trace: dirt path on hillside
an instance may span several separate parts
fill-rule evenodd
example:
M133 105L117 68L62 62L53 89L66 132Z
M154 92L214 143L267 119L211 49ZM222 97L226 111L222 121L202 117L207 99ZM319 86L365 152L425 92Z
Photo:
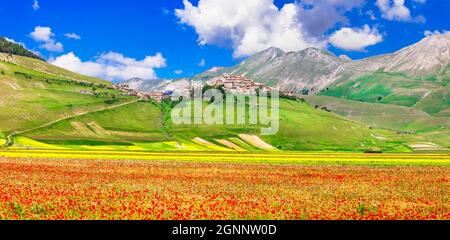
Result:
M135 100L126 102L111 106L106 107L92 111L86 111L73 115L65 117L60 118L45 124L29 129L28 129L21 131L15 132L7 136L6 142L4 145L4 147L12 146L13 142L13 138L14 136L29 132L55 124L62 121L67 120L81 116L92 113L94 113L113 109L127 105L138 102L140 100L136 99Z

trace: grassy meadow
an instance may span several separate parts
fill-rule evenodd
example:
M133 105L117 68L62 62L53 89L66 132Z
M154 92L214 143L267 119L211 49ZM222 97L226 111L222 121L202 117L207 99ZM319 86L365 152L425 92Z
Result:
M173 124L170 118L170 110L163 110L154 104L137 102L128 105L87 114L58 122L54 124L25 133L21 136L30 139L58 148L78 149L141 150L197 150L220 151L241 149L250 151L265 150L242 138L241 134L256 136L268 144L280 150L293 151L352 151L381 150L389 152L406 152L411 151L407 144L428 140L424 137L417 135L400 135L392 131L376 129L372 129L367 125L352 121L320 109L315 109L308 104L300 101L281 99L280 104L280 131L272 136L260 136L261 124L254 125L248 124L248 115L246 124L196 125L179 125ZM230 143L239 147L235 149L230 147ZM39 147L30 143L29 147Z

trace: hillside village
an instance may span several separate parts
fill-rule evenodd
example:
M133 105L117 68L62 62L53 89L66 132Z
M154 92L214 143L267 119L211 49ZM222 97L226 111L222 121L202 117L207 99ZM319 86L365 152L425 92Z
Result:
M114 83L113 88L122 92L126 95L130 96L134 96L138 98L142 101L148 101L152 100L159 103L166 99L170 99L172 93L168 92L156 92L148 93L143 91L132 89L130 88L128 84L125 84L121 83L119 84L115 84Z
M206 86L209 86L217 88L222 87L226 93L245 95L252 96L256 95L262 92L269 93L272 89L272 88L261 83L253 81L249 78L243 76L237 75L228 75L224 74L219 77L206 82ZM189 87L185 89L168 90L163 92L146 92L130 88L128 84L121 83L112 85L114 89L121 91L126 95L138 97L142 101L148 101L152 100L159 103L165 100L170 99L175 92L180 96L185 97L191 97L193 93L195 88L203 85L198 82L191 79Z
M271 92L272 88L258 82L256 82L246 77L238 75L226 75L222 74L219 78L210 80L205 84L217 87L222 86L227 93L247 95L257 95L258 92Z

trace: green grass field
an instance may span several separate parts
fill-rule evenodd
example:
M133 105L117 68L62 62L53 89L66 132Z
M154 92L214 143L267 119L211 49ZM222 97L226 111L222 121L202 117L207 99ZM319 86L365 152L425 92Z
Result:
M149 103L137 102L132 104L114 109L96 112L85 115L68 120L62 121L46 128L36 130L28 135L38 139L45 139L49 136L54 136L55 140L60 139L80 139L115 140L120 141L121 139L150 141L159 140L164 140L165 136L162 127L162 113L157 107Z

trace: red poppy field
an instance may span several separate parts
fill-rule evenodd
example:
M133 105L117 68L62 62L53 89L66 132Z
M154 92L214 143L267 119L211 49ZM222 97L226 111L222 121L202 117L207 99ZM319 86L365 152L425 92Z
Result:
M137 160L95 160L89 159L8 157L3 154L0 158L0 219L307 219L450 219L450 167L443 165L426 166L422 165L316 164L284 164L184 161ZM448 156L443 156L444 161L448 161Z

